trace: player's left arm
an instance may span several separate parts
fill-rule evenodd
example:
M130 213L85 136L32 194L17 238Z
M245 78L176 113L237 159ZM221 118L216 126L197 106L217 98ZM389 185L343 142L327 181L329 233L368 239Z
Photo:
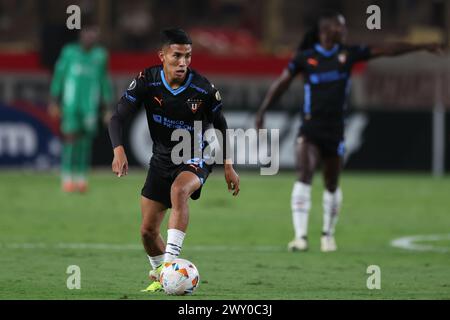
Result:
M228 125L222 111L222 104L220 94L217 90L214 90L211 107L212 119L214 120L212 121L214 128L220 131L223 138L222 144L222 148L224 165L224 173L226 182L228 186L228 190L233 192L233 196L237 196L240 190L240 180L239 176L236 172L233 167L233 163L231 155L229 136L227 134Z
M53 76L50 85L50 95L48 107L48 111L51 117L56 118L60 116L60 98L62 94L67 68L70 63L70 46L65 46L62 50L59 56L55 65Z
M369 47L370 53L370 58L375 58L385 56L396 56L413 52L420 51L425 51L436 54L442 53L444 50L444 45L439 43L414 44L406 43L398 42L400 43L391 43L378 45L374 45Z

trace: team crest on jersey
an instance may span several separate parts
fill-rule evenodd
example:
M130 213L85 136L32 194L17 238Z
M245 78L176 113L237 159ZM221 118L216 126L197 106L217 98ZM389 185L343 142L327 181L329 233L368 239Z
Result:
M198 99L189 99L188 98L187 103L193 113L196 113L197 111L200 107L203 102L202 100Z
M344 51L344 53L340 53L338 56L338 61L342 64L344 64L347 60L347 55Z

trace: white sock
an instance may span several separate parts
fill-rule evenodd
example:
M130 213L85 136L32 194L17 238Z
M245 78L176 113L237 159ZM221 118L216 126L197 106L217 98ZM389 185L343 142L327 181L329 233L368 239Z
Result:
M73 178L71 174L65 173L64 172L61 176L62 183L68 183L73 182Z
M324 235L328 235L333 236L335 231L335 227L337 222L340 210L342 204L343 196L339 187L334 193L328 192L330 191L325 190L323 196L323 228L322 230Z
M185 233L179 230L175 229L168 229L168 232L166 250L164 258L164 262L170 262L177 258L179 255L181 251L182 246L185 235Z
M154 256L152 257L148 255L148 258L151 265L152 269L156 269L159 265L163 263L164 259L164 254L156 256Z
M292 192L291 199L291 205L293 222L296 240L307 236L308 222L309 213L311 206L311 186L297 181L294 185Z
M76 175L73 180L78 183L86 183L87 181L87 180L86 176L82 175Z

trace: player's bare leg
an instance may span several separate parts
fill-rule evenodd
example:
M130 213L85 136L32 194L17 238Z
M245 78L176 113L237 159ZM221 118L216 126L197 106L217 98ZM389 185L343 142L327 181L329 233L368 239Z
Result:
M157 269L163 264L165 245L160 233L160 227L167 209L162 203L141 196L141 211L142 217L141 230L141 236L144 247L149 259L152 269L149 274L149 278L154 282L147 289L143 290L152 292L161 290L161 286L159 283L158 275L159 273Z
M291 251L304 251L308 249L307 233L309 212L311 207L311 188L314 172L320 160L320 155L317 146L306 138L302 136L298 138L296 148L296 165L298 177L298 181L295 182L291 197L291 205L293 222L295 233L295 239L288 244L288 249Z
M90 165L92 149L92 145L94 137L94 134L90 132L83 132L79 137L77 141L77 145L78 149L76 154L77 160L75 176L75 184L77 191L82 193L86 193L88 189L88 183L87 176Z
M171 189L171 196L172 208L170 217L168 223L168 231L167 242L164 261L169 262L179 256L181 250L189 220L189 214L188 201L190 197L201 185L199 178L194 173L186 171L182 171L177 177L173 183Z
M337 250L337 248L334 236L335 227L337 222L342 201L342 193L339 187L339 178L342 167L342 157L337 156L324 159L323 164L323 173L325 186L325 190L323 196L323 225L321 241L321 250L324 252L328 252Z
M165 246L163 239L160 233L160 226L164 218L167 208L161 203L147 198L141 195L141 211L142 217L141 232L141 236L142 240L145 250L150 257L162 256L164 254ZM162 262L162 258L161 261L155 265L157 266Z

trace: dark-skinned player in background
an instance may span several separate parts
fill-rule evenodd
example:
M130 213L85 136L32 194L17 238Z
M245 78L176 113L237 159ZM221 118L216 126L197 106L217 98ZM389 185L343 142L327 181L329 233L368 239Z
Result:
M343 156L345 151L344 138L344 125L346 105L349 92L352 67L358 62L384 56L395 56L421 50L437 53L443 49L440 44L419 44L395 43L372 46L362 45L350 46L345 44L347 32L345 18L339 13L331 12L323 15L319 18L316 26L307 32L294 57L279 77L270 87L257 113L255 126L262 129L266 110L273 105L288 88L296 76L302 74L304 82L304 100L301 112L301 124L296 144L296 162L297 180L294 185L291 196L291 205L295 237L288 245L289 251L304 251L308 249L307 233L309 212L311 207L311 186L315 169L322 163L325 190L323 196L323 224L321 240L321 252L331 252L337 249L334 233L343 198L339 183L339 178L343 165Z
M172 159L171 154L173 147L179 142L170 140L174 130L181 129L189 132L192 144L198 133L194 133L194 121L202 121L202 133L211 126L220 131L224 139L228 139L226 135L227 123L222 112L222 103L219 91L205 78L189 67L192 54L192 42L187 33L180 29L167 29L162 32L161 49L158 54L162 64L145 69L133 80L119 102L110 122L109 132L114 152L112 171L119 177L126 175L128 170L128 164L122 140L122 133L125 120L142 106L145 108L151 137L153 142L153 152L147 177L141 193L141 208L142 216L141 233L143 244L151 265L150 278L153 282L144 291L154 292L162 289L159 278L163 263L171 261L179 256L188 225L189 216L188 199L198 199L202 188L211 170L211 165L207 164L204 158L193 158L178 165ZM226 157L227 151L223 150L225 179L229 189L235 197L239 192L239 177L233 168L231 159ZM172 208L168 223L167 240L166 244L160 233L160 226L168 208ZM226 147L227 143L222 141L222 146Z

